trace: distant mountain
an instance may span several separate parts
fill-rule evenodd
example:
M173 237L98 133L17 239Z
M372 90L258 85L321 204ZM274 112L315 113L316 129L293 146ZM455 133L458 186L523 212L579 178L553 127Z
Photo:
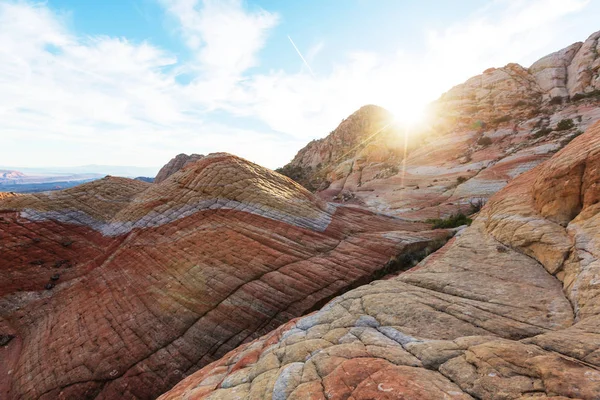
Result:
M0 192L9 192L26 193L66 189L83 183L92 181L103 177L105 175L97 174L46 174L42 175L26 174L21 171L13 170L0 170Z
M13 170L0 170L0 182L3 180L8 180L19 179L25 176L22 172Z
M130 177L147 176L155 176L160 167L113 166L111 165L102 165L90 164L90 165L67 167L26 167L4 166L0 166L0 170L16 170L28 175L60 175L83 174L94 174L102 176L110 175L113 176Z
M141 181L149 183L153 183L155 179L155 178L150 177L146 177L140 176L141 177L136 177L135 180Z

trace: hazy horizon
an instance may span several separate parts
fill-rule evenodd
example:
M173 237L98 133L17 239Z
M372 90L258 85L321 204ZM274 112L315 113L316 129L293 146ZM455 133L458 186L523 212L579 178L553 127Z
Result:
M585 0L546 1L496 0L482 2L471 0L458 3L379 1L278 2L274 1L154 0L110 1L94 4L72 0L49 0L45 2L0 0L0 100L1 164L25 168L44 165L53 168L91 164L159 168L177 154L229 152L270 168L284 166L308 141L326 136L340 121L364 104L377 104L395 113L400 120L413 118L423 106L453 86L486 69L514 62L527 66L541 57L587 37L599 28L596 19L600 4Z

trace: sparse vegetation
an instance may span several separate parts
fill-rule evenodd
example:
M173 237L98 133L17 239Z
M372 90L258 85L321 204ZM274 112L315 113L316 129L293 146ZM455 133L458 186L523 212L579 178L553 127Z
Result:
M388 167L387 167L378 172L374 177L374 179L386 179L395 175L399 173L400 171L399 167L397 165L393 165Z
M562 140L561 143L561 147L563 147L570 143L572 140L584 133L582 130L577 130L574 135L571 136Z
M512 118L512 116L510 115L505 115L500 117L499 117L492 120L493 123L495 124L499 124L501 123L510 121Z
M474 214L478 212L482 209L486 202L487 201L483 198L477 198L469 201L469 202L471 209L471 214Z
M571 100L574 101L578 101L587 98L591 98L600 97L600 90L596 90L586 93L578 93L571 97Z
M468 179L468 178L463 176L459 176L456 181L457 181L457 185L458 183L459 185L467 181Z
M533 137L536 138L536 139L547 135L553 131L551 128L549 128L545 127L547 128L542 128L537 131L533 134Z
M560 96L556 96L552 98L551 98L549 102L550 105L561 105L563 102L563 98Z
M458 227L464 225L470 225L472 221L471 219L461 212L451 215L445 218L428 219L424 222L432 224L434 229L445 229Z
M492 139L486 136L482 136L478 141L477 143L478 145L487 147L493 143Z
M276 169L275 172L282 174L297 182L303 186L310 191L314 192L316 188L309 179L313 173L312 168L303 168L299 166L295 166L288 164L281 168Z
M556 131L561 131L568 130L574 127L575 125L572 119L561 119L563 120L559 121L556 127Z
M523 100L521 100L517 101L514 105L516 107L520 107L524 106L528 104L527 102Z

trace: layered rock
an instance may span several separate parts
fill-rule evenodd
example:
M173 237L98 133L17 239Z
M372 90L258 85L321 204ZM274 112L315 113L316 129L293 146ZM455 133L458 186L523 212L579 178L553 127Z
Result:
M155 183L159 183L163 181L173 174L181 169L187 165L192 163L204 157L203 155L195 154L188 155L183 153L178 155L172 159L160 169L153 181Z
M317 312L288 322L266 336L242 346L182 381L160 399L420 399L600 399L600 239L598 235L600 218L600 122L543 164L521 175L490 199L475 221L444 247L410 270L392 279L373 282L337 297Z
M9 399L114 398L153 399L186 376L242 344L268 332L295 317L311 311L333 296L391 270L411 267L411 263L389 263L399 254L425 254L443 243L449 232L427 230L430 226L376 214L363 210L325 203L288 178L228 154L213 154L188 164L159 183L151 184L137 180L109 177L67 190L31 195L5 196L0 203L0 397Z
M363 205L380 212L418 220L448 215L458 211L469 212L472 203L480 204L507 184L511 179L545 161L572 139L600 118L599 74L600 60L597 50L600 32L594 34L583 43L577 43L541 59L528 68L513 63L501 68L491 68L448 91L432 104L424 125L406 129L389 123L389 117L382 112L371 117L380 120L371 122L374 127L386 126L375 133L371 130L359 131L353 143L361 143L348 157L323 161L330 147L336 142L343 124L326 138L309 143L282 171L313 190L324 200Z

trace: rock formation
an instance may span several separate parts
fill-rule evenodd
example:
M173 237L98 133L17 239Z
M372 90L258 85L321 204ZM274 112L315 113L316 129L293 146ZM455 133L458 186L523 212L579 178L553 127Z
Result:
M490 199L475 221L444 247L410 270L392 279L373 282L337 297L319 311L291 321L259 339L242 346L184 380L159 399L420 399L600 399L600 126L599 122L543 164L521 175Z
M335 295L373 279L378 274L412 266L409 255L422 256L443 244L449 232L428 230L430 225L375 214L361 209L327 204L288 178L228 154L213 154L191 162L159 183L151 184L133 179L109 177L67 190L31 195L7 196L0 201L0 393L2 399L88 399L154 399L186 376L238 346L322 305ZM394 264L396 255L404 255Z
M432 104L425 126L407 129L390 124L390 118L383 110L361 109L350 117L326 138L309 143L281 172L297 180L326 200L364 205L380 212L419 220L438 217L469 209L472 202L481 203L508 183L511 179L544 161L600 118L600 58L598 54L599 31L582 43L577 43L541 59L528 68L513 63L501 68L491 68L448 91ZM363 120L363 125L378 128L369 130L357 128L341 157L329 157L330 149L339 147L342 132L347 132L346 121Z
M198 160L204 157L203 155L194 154L188 155L183 153L178 155L172 159L165 165L160 169L158 173L154 179L154 183L159 183L163 181L173 174L178 171L185 166Z
M177 156L161 169L154 182L109 177L64 191L24 195L0 194L0 399L152 399L168 390L161 398L260 399L600 399L600 242L600 122L600 93L598 33L525 68L515 64L489 70L448 91L432 107L429 125L413 132L395 126L391 115L377 106L365 106L342 122L328 137L312 142L281 170L316 193L281 175L226 153ZM479 211L473 223L413 269L413 265L443 244L456 230L432 230L426 220L462 211Z

